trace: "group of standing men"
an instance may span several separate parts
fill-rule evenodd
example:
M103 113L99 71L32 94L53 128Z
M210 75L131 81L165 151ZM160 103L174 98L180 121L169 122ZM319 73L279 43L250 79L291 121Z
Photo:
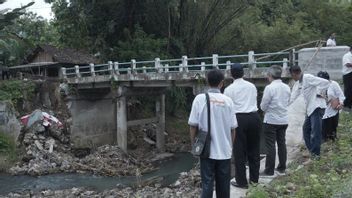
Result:
M323 117L329 121L325 125L330 127L327 133L331 134L334 129L336 137L336 126L332 126L336 119L327 119L336 116L338 121L338 110L342 108L344 98L342 92L337 83L330 81L326 72L320 72L318 77L308 74L304 74L299 66L292 66L289 71L296 82L292 90L281 80L282 68L276 65L270 67L268 74L269 85L265 87L260 107L265 114L263 124L258 113L257 100L257 90L255 85L243 79L244 74L243 65L235 63L231 67L231 74L234 80L232 84L226 87L223 94L219 91L223 87L224 75L220 70L215 69L207 73L207 81L210 88L208 92L210 100L210 107L211 113L210 120L211 124L210 131L211 142L209 158L200 158L200 165L202 184L202 197L212 197L214 181L215 180L217 197L230 197L230 192L231 158L233 153L235 166L235 182L231 182L233 186L241 188L248 188L248 183L258 183L260 164L260 134L263 127L265 137L266 155L265 171L261 175L274 175L276 151L275 142L278 146L279 165L275 169L281 173L285 173L287 156L285 135L288 124L288 106L297 99L299 95L303 95L307 109L307 113L303 128L303 135L306 146L313 158L319 158L322 135ZM189 122L191 134L192 143L198 130L207 131L207 104L205 94L199 94L193 101ZM246 176L246 162L249 166L249 182ZM329 111L323 112L328 107Z

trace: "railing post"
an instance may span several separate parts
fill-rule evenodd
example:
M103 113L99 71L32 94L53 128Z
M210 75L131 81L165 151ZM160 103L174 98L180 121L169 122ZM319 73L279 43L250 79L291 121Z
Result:
M231 68L231 61L226 61L226 70L230 70Z
M130 68L131 67L127 68L127 74L131 74L132 72L131 73L132 69Z
M131 60L131 65L132 71L133 73L137 73L136 68L136 60L134 59Z
M283 61L283 69L282 76L286 76L287 75L287 71L288 65L289 62L287 58L284 58Z
M213 67L217 68L218 69L219 69L218 62L218 54L213 54L212 57Z
M165 64L165 73L168 73L169 71L169 64Z
M292 49L289 53L289 64L290 66L294 66L295 64L295 58L296 60L295 53L295 49Z
M113 66L113 62L112 61L108 61L108 69L111 76L115 75L114 74Z
M114 62L114 70L117 75L119 75L120 74L119 69L119 63L118 62Z
M182 72L183 70L183 65L181 64L179 64L179 72Z
M155 69L157 73L162 73L163 69L161 68L160 59L161 58L155 58L155 64L154 62Z
M186 56L182 56L182 66L184 69L184 71L188 72L188 57Z
M143 73L146 74L147 73L146 68L146 66L143 66Z
M201 71L205 71L205 62L201 62Z
M81 76L79 69L79 66L77 65L75 65L75 69L76 77L80 78Z
M92 63L88 65L90 66L90 72L92 77L95 77L96 76L95 71L94 64Z
M62 67L61 70L63 78L66 79L67 77L66 68L64 67Z
M251 76L253 76L255 68L256 68L254 53L254 51L249 51L248 54L248 58L249 74Z

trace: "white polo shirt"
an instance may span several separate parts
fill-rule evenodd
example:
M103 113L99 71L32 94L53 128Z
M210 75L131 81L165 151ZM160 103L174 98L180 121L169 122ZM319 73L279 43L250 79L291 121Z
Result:
M289 86L282 82L283 81L279 79L273 81L267 86L265 87L260 107L265 113L264 118L264 123L279 125L284 125L288 124L288 110L287 110L290 98L290 90Z
M352 72L352 67L347 67L346 64L348 63L352 63L352 55L351 51L350 51L346 53L343 57L342 63L343 61L342 71L343 75L344 75L348 74Z
M303 97L305 101L307 109L307 116L309 116L313 113L316 108L326 108L326 102L325 98L317 97L318 94L322 95L320 94L326 93L328 87L329 87L330 83L329 81L319 77L314 76L310 74L303 74L302 79L303 77L302 82L296 82L292 93L291 102L301 94L303 94Z
M329 101L333 99L337 99L337 97L342 105L345 99L345 98L344 94L339 85L336 81L332 81L331 79L331 83L327 91L328 102ZM328 103L327 107L324 114L323 119L326 119L335 116L339 111L331 107L331 103Z
M329 38L326 43L326 46L329 47L335 47L336 45L336 41L333 39Z
M225 95L231 98L234 104L236 113L249 113L254 112L258 110L257 105L257 90L254 84L251 83L247 81L242 78L238 78L240 79L235 79L233 83L226 88L224 92Z
M210 117L211 123L211 139L210 154L209 158L217 160L224 160L231 159L233 142L232 143L231 129L235 129L238 126L233 103L230 98L220 93L220 90L216 89L210 89L209 91L211 113ZM200 94L195 97L192 105L192 109L190 114L189 121L188 120L189 125L197 127L202 130L207 131L208 129L207 112L207 107L206 98L205 94Z

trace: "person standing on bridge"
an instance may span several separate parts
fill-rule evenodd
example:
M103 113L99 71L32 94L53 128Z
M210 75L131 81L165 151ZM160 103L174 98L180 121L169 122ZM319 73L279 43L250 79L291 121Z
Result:
M306 146L310 153L313 159L318 159L320 156L320 151L322 136L322 119L326 105L325 96L330 83L329 81L309 74L304 74L299 66L293 66L290 68L290 72L293 79L299 84L297 89L291 94L295 97L291 97L291 102L295 100L302 93L306 106L306 116L303 127L303 136ZM294 93L298 91L300 93Z
M290 90L289 86L282 82L281 77L282 72L282 68L278 65L274 65L269 68L268 74L268 79L270 83L269 85L265 87L262 99L260 106L265 113L263 126L264 130L266 150L266 160L265 169L262 174L270 176L274 175L275 163L276 152L275 143L277 143L278 149L279 165L278 163L277 169L280 173L284 173L286 168L287 152L285 135L286 137L286 130L288 126L288 107L290 96Z
M236 137L234 145L235 176L236 182L231 183L233 186L241 188L248 188L248 183L246 175L246 165L247 159L249 164L249 177L251 183L258 183L260 163L260 143L261 121L260 117L257 111L257 90L255 85L243 79L244 73L243 65L236 63L231 66L231 74L235 81L225 89L224 94L230 97L234 103L235 107L235 111L238 123L238 127L236 130Z
M328 39L326 43L326 46L329 47L335 47L336 45L336 33L332 33Z
M223 85L224 75L220 70L215 69L208 72L207 77L207 81L210 88L208 91L210 103L210 140L211 138L210 147L210 156L207 158L200 157L200 166L202 185L202 189L201 198L211 198L213 194L214 177L215 178L216 188L216 196L220 198L230 198L230 192L231 166L232 148L235 137L235 129L237 126L237 121L235 113L234 105L231 99L219 92ZM204 131L208 131L208 115L206 95L204 94L198 94L195 98L192 105L192 108L189 119L191 142L194 143L195 137L198 131L198 129Z
M350 51L345 54L342 61L343 63L343 67L342 71L343 75L344 93L346 98L344 102L344 107L348 108L350 111L352 107L352 52L352 48L350 45Z

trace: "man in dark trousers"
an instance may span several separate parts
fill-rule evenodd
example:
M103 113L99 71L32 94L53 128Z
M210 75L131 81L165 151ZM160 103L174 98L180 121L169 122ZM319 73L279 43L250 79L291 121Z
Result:
M236 137L234 145L235 176L236 182L231 183L233 186L241 188L248 188L248 182L246 176L246 165L247 159L249 164L249 179L251 183L257 183L259 178L260 158L260 143L261 121L260 117L257 111L257 90L255 85L243 79L244 72L243 67L241 64L236 63L231 66L231 74L235 81L225 89L224 94L230 97L234 103L236 116L238 123L238 127L236 130Z
M216 189L216 196L219 198L230 198L231 162L233 142L235 138L235 129L237 126L237 122L232 99L219 92L223 85L224 75L220 70L215 69L208 72L207 77L207 81L210 88L208 91L210 103L210 121L211 125L210 136L211 141L210 144L210 153L209 157L200 157L200 166L202 185L202 189L201 198L211 198L213 194L214 179L215 179ZM205 94L198 94L193 102L189 119L191 142L194 143L196 134L200 131L208 131L208 112L206 96Z
M265 87L262 100L260 106L264 113L265 111L264 122L264 129L266 152L266 160L265 169L262 175L266 175L269 176L274 175L276 152L276 148L275 144L277 143L278 149L279 165L278 163L277 169L280 173L284 173L286 168L287 152L285 135L286 137L286 130L288 126L288 106L290 98L290 90L289 86L282 82L281 77L282 72L282 68L278 65L274 65L270 67L268 74L269 85Z
M344 107L348 108L350 111L352 107L352 55L351 51L352 49L350 46L350 51L345 54L342 61L343 62L342 71L343 75L344 93L346 98L344 102Z

